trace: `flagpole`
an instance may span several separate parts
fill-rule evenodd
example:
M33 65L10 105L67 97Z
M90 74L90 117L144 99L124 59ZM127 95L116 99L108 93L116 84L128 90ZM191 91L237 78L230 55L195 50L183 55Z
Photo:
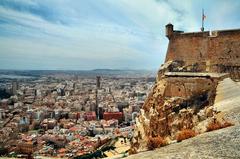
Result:
M202 24L203 30L204 32L204 15L205 17L204 13L204 9L202 9L202 17L203 15L202 20Z
M204 9L202 9L202 26L201 30L203 33L204 29L204 15L205 17L204 13Z

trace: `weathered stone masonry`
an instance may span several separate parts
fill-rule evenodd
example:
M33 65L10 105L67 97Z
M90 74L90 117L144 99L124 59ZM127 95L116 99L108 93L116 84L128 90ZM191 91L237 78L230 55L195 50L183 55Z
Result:
M186 66L198 66L194 71L203 72L211 72L226 73L230 73L231 77L236 78L240 78L240 29L230 30L222 30L209 32L209 31L204 32L200 32L186 33L178 31L174 31L172 25L168 24L166 27L166 35L169 39L169 43L165 62L172 61L178 61L182 62Z

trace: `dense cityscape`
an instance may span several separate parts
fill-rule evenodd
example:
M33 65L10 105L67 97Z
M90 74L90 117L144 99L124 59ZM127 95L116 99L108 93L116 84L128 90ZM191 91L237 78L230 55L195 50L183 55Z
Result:
M0 0L0 159L136 159L240 159L240 13L240 1L230 0L125 0Z
M17 78L2 77L0 83L1 92L0 111L0 142L1 154L10 157L28 157L28 158L41 156L50 157L78 157L90 155L96 157L103 157L122 156L126 155L129 149L136 117L140 110L149 91L154 83L155 79L145 75L135 77L126 74L122 77L113 75L93 75L87 76L67 74L61 73L62 74L41 75L38 77Z

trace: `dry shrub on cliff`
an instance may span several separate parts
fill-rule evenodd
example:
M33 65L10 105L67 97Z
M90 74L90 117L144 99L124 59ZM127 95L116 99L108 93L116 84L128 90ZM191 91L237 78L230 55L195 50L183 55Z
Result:
M222 123L221 123L218 121L212 120L214 121L212 121L207 125L207 129L208 133L210 131L216 130L227 127L235 125L233 123L226 121L225 121Z
M212 121L214 122L210 122L207 126L207 131L211 131L219 129L221 129L221 123L218 121Z
M128 151L129 155L137 154L137 150L134 148L130 148Z
M148 150L152 150L156 148L158 148L162 146L165 146L167 144L166 140L159 136L157 137L149 137L148 140L147 144Z
M234 124L230 122L226 121L222 124L222 128L229 127L229 126L233 126Z
M186 139L191 138L197 135L197 134L194 130L188 129L185 129L181 130L181 131L177 133L176 138L177 142L179 142Z

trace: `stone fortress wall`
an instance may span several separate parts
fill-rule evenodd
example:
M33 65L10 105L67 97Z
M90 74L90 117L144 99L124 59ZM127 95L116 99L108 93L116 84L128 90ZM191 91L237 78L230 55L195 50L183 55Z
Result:
M230 73L231 78L240 79L240 29L226 30L212 31L185 33L181 31L175 31L172 24L168 24L166 27L166 35L169 39L169 43L165 62L170 61L177 61L181 62L186 66L195 66L194 72L209 72L226 73Z

